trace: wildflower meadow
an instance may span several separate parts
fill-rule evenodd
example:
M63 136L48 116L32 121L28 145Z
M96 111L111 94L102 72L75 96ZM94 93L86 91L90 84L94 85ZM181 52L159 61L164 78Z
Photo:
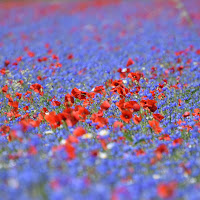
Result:
M200 200L200 11L200 0L84 0L74 1L0 1L0 199L5 200L190 200Z

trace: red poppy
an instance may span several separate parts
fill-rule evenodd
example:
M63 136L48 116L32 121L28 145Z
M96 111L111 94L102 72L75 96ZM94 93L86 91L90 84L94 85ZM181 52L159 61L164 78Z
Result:
M176 69L179 71L180 75L182 75L182 72L184 68L184 66L180 65L182 66L180 66Z
M65 146L65 151L67 152L68 156L68 160L71 160L75 158L76 156L75 152L75 148L69 143L66 143Z
M17 66L18 64L18 62L16 62L12 63L13 66Z
M198 55L200 55L200 49L197 49L195 53Z
M87 68L84 68L78 71L78 75L84 75L86 72Z
M146 100L144 99L140 101L140 104L143 108L147 109L148 108L151 112L155 112L157 110L157 106L156 105L157 101L148 99Z
M7 93L8 89L8 86L6 85L2 87L2 91L3 93Z
M121 111L125 109L125 98L122 99L118 102L116 102L116 105L119 109Z
M160 144L156 149L154 152L156 154L156 158L159 159L163 158L162 157L162 155L163 153L168 154L169 152L167 146L164 144Z
M74 57L74 56L71 52L67 57L67 59L73 59Z
M78 143L79 141L77 137L73 135L69 135L67 139L67 142L72 143Z
M35 53L30 51L29 51L26 53L30 56L28 57L34 57L35 55Z
M157 91L153 90L149 92L152 94L153 98L155 98L156 93L155 92Z
M61 120L65 121L68 126L73 126L78 122L80 118L79 119L79 114L77 112L70 108L66 108L63 112L63 113L58 114L61 119Z
M9 60L5 60L4 64L6 68L10 63L10 61Z
M116 71L120 73L120 78L126 78L128 73L130 72L130 69L128 68L126 68L122 70L122 68L120 68Z
M160 122L163 118L164 120L164 116L160 115L162 114L156 113L157 114L153 113L154 120L155 119L159 121Z
M89 99L85 99L83 102L83 106L85 107L89 105L92 105L94 101L93 102L92 98L87 98Z
M158 95L158 99L162 100L163 99L167 97L164 95L166 94L162 93Z
M83 136L86 132L85 129L81 128L83 127L78 127L74 130L73 135L77 137Z
M57 112L53 111L48 114L45 114L45 117L44 117L47 122L49 122L50 126L55 129L56 128L60 126L61 125L61 121L59 117L56 113Z
M87 97L92 98L89 100L92 100L95 96L95 92L89 92L91 93L87 93Z
M17 110L19 105L19 102L17 101L10 101L9 100L8 105L11 106Z
M36 120L29 119L31 120L29 122L30 126L35 127L39 127L39 126L41 122L41 120L40 119Z
M80 100L85 100L87 96L87 92L80 91L78 88L74 88L73 90L72 88L71 95L74 96L76 98L78 98Z
M163 129L159 126L159 122L156 120L150 120L152 121L149 120L148 122L149 124L156 134L159 134Z
M124 108L129 110L133 112L138 112L140 109L140 105L135 101L129 101L124 103Z
M137 149L139 150L135 150L136 154L136 156L145 155L146 155L146 152L142 149Z
M43 107L41 111L41 113L45 113L49 112L47 108L45 107Z
M127 62L126 67L127 67L135 63L130 57Z
M58 62L55 64L55 68L61 68L62 66L62 64Z
M6 98L8 99L9 103L14 101L13 100L13 99L10 94L6 94Z
M103 117L103 110L99 110L98 113L93 113L90 119L92 120L92 122L96 123L99 119L97 118L102 117Z
M104 151L105 150L106 152L107 148L107 144L105 140L104 139L100 139L99 141Z
M22 60L22 56L20 56L17 58L16 59L17 62L21 62Z
M75 108L75 110L76 112L79 117L79 121L86 122L84 121L88 118L87 117L90 113L87 109L79 105L78 104Z
M36 83L34 85L33 83L30 87L30 89L34 90L35 92L41 94L39 95L43 96L43 88L40 84Z
M62 104L58 101L52 101L51 104L53 106L60 106Z
M38 58L38 62L48 61L47 60L49 59L46 57L41 57L43 58Z
M95 119L95 123L96 122L99 124L95 127L98 129L98 128L106 126L108 123L108 119L103 117L98 117Z
M22 85L24 82L25 81L21 80L17 82L20 83Z
M65 106L70 107L74 104L74 99L72 95L68 94L66 95L65 96Z
M124 87L123 81L120 79L118 80L116 80L112 81L111 86L115 87L119 86L123 86Z
M7 117L11 118L11 121L13 118L17 118L21 116L21 114L19 114L17 110L15 108L11 110L11 111L7 113ZM17 109L18 109L18 108L17 107Z
M31 155L36 155L37 154L37 150L35 146L31 145L28 150L28 153Z
M90 153L91 156L94 157L98 156L98 150L92 150Z
M180 118L176 123L179 125L181 125L186 122L184 120L183 122Z
M59 60L59 57L57 55L53 54L52 57L52 59Z
M16 97L18 97L20 100L22 96L22 94L17 92L15 93Z
M17 154L20 154L18 153L14 154L9 154L8 157L9 160L15 160L19 158L21 156Z
M110 103L108 101L104 101L101 105L102 106L100 106L102 110L108 110L110 106Z
M135 124L139 124L140 123L142 119L141 114L139 118L137 115L134 115L133 120Z
M169 134L164 134L157 139L161 140L170 141L171 139Z
M10 131L10 127L5 125L2 125L0 128L0 132L3 132L5 134L9 132Z
M195 108L194 111L195 112L191 114L194 116L199 116L200 118L200 109L199 108Z
M168 67L169 72L173 74L174 72L175 74L175 67L173 66L169 68Z
M106 94L106 92L103 86L96 86L93 91L94 93L98 93L104 95Z
M43 80L44 80L48 77L45 77L37 76L37 79L42 81Z
M131 112L127 110L123 110L122 113L122 115L120 117L124 122L129 123L132 117L132 113Z
M169 183L160 183L157 187L157 192L160 198L166 199L171 198L174 194L177 187L177 183L175 182L171 182Z
M2 68L1 70L0 68L0 73L3 75L7 74L6 73L6 68Z
M183 139L181 138L176 138L178 139L174 139L173 144L172 142L173 146L175 146L178 144L181 145L183 143Z
M14 130L11 130L7 138L9 142L13 141L14 140L19 140L20 142L24 139L22 139L22 135L19 134L18 131Z
M128 75L129 78L131 78L132 82L137 81L138 83L141 77L141 73L137 72L130 72Z
M115 121L113 125L114 129L120 128L121 130L123 127L123 123L118 121Z
M120 96L122 98L126 96L129 91L126 87L118 86L116 89L112 90L110 90L116 92L117 90L117 92Z
M186 111L188 112L185 112L182 116L185 118L189 116L190 116L190 112Z
M22 110L26 111L30 108L27 106L26 106L22 108L24 109Z

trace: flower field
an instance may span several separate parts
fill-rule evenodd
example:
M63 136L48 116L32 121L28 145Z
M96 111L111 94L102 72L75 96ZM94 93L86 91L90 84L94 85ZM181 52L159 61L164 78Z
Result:
M128 1L112 0L93 0L95 1L31 2L21 1L11 2L0 2L0 199L5 200L108 200L163 200L200 200L200 13L200 1L196 0L187 1L183 0L137 0Z

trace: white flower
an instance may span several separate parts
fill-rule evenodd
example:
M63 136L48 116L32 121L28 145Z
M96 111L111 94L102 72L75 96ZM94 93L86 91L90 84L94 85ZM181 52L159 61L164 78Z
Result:
M107 158L107 154L103 152L99 152L98 155L101 159L103 159Z
M112 149L115 145L115 143L111 143L107 144L107 149Z
M90 133L87 133L83 135L82 138L85 139L90 139L94 136Z
M52 130L48 130L43 133L47 134L52 134L54 132Z
M103 136L105 136L109 134L109 131L105 129L101 130L98 134L98 135Z
M122 71L122 72L126 72L127 70L127 68L123 68Z
M127 80L123 80L123 83L126 84L127 82Z
M160 175L156 174L153 174L153 178L156 179L160 179Z
M66 140L64 139L63 138L60 142L61 146L62 145L66 144Z

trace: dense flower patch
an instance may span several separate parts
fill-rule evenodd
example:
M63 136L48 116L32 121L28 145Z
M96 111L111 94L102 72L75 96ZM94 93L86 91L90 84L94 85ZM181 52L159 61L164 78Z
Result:
M47 3L16 4L10 3L1 3L0 14L0 79L0 196L4 199L110 199L114 200L127 199L200 199L200 99L200 44L199 15L198 11L199 1L185 2L185 8L181 7L180 1L105 1L98 1L89 2Z

